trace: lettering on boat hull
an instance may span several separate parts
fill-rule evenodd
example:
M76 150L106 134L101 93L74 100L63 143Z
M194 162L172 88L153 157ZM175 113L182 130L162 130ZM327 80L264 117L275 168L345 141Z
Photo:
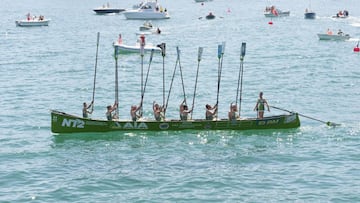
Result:
M145 123L141 122L142 123L132 122L134 123L130 122L128 122L124 124L123 129L148 129L148 127Z
M84 128L85 126L85 122L83 120L77 119L68 119L64 118L62 123L62 127L66 127L79 128Z
M290 123L296 120L296 114L293 114L293 115L286 117L284 122L286 123Z
M261 126L270 125L278 124L280 123L280 119L271 119L269 120L261 120L257 122L257 125Z

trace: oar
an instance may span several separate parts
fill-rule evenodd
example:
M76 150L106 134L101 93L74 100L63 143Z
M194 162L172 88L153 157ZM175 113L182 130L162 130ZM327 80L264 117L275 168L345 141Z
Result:
M178 63L179 63L179 52L177 52L177 57L175 65L173 72L172 78L171 80L169 89L166 102L164 105L165 105L164 112L164 120L165 118L166 112L170 96L173 84L173 83L175 76L176 71Z
M178 56L178 60L179 66L180 74L182 85L183 93L185 104L187 104L186 99L186 97L185 86L183 77L181 64L180 61L180 51L179 47L176 47Z
M143 101L146 87L147 83L150 70L150 67L152 62L154 51L154 49L151 50L151 51L149 63L147 72L144 85L142 93L141 98L140 106L142 107L143 105ZM141 107L140 115L142 118L143 113L142 109Z
M92 108L91 112L93 112L94 107L94 103L95 89L96 79L97 67L98 51L99 44L100 32L98 32L97 35L97 42L96 57L95 64L94 79L93 88L92 103Z
M199 47L198 50L198 63L196 77L194 91L193 99L192 104L192 110L195 109L194 108L194 104L196 95L197 83L198 79L199 67L201 59L201 58L203 51L203 47ZM193 111L192 112L191 110L191 118L192 120Z
M241 113L242 91L243 71L243 62L246 50L246 44L247 43L243 42L241 47L240 64L239 74L238 83L238 87L236 99L236 104L237 106L237 102L239 90L239 86L240 86L240 90L239 105L239 117Z
M321 120L308 116L298 113L297 114L303 117L317 121L325 124L329 126L340 126L340 124L338 124L328 121L327 122L322 120ZM271 107L279 110L285 111L291 113L293 113L293 111L291 111L281 108L273 106L269 106Z

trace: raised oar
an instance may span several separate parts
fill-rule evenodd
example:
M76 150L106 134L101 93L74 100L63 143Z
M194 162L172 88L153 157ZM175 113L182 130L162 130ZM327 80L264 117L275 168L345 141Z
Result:
M183 77L181 64L180 61L180 51L179 47L176 47L177 52L178 56L178 60L179 66L180 74L182 85L183 93L185 104L187 103L186 101L186 97L185 86Z
M240 61L241 61L240 65L241 65L240 69L241 73L241 77L238 79L241 81L240 90L239 107L239 117L241 113L241 109L242 95L242 87L243 81L242 83L243 79L243 62L246 50L246 44L247 43L243 42L241 48L241 52Z
M196 77L194 91L192 106L192 109L194 109L194 104L196 95L197 83L199 70L199 66L200 64L201 58L203 51L203 47L199 47L198 52L198 63ZM193 111L191 111L191 118L192 120Z
M308 116L307 116L303 114L297 113L299 115L303 117L317 121L325 124L329 126L340 126L340 124L337 124L329 121L325 121L318 119ZM285 111L290 113L294 113L295 112L291 111L281 108L273 106L269 106L271 107L279 110Z
M151 50L151 51L149 63L147 73L145 80L145 81L142 93L141 98L140 106L142 107L143 105L143 101L146 87L147 83L150 70L150 67L152 62L154 51L154 49ZM141 110L140 115L142 118L143 113Z
M165 104L164 113L164 118L165 120L166 112L167 108L171 92L173 84L173 83L175 76L176 71L178 63L179 63L179 52L177 52L177 57L173 73L169 89L166 102Z
M100 32L98 32L97 35L97 43L96 56L95 63L94 78L93 88L92 103L92 108L91 112L93 112L94 107L94 103L95 89L96 80L97 66L98 54L99 40L100 36Z
M143 62L144 54L145 50L144 52L145 41L145 37L146 36L142 35L140 37L140 47L141 63L141 96L142 96L144 91L143 88L144 90L143 81ZM142 111L143 109L141 105L140 113L141 111L140 116L142 113Z

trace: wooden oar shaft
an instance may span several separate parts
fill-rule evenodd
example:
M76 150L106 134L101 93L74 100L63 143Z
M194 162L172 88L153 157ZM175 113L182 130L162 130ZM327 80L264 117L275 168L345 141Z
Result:
M95 93L96 78L97 68L98 53L99 41L100 36L100 32L98 32L97 35L97 44L96 55L94 72L94 76L93 89L92 102L94 102ZM94 103L92 105L92 111L94 107Z
M328 122L315 118L299 113L296 113L299 115L306 118L320 122L325 124L329 126L336 126L340 124L333 123L329 121L326 121ZM284 111L291 113L295 113L292 111L291 111L281 108L273 106L269 106L272 108L273 108Z

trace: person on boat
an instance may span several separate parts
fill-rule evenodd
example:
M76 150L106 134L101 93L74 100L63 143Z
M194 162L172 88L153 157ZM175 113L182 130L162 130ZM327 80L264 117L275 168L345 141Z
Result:
M154 116L156 121L160 121L164 120L163 108L158 104L154 101L153 104L153 110Z
M158 27L156 31L157 34L161 34L161 31Z
M87 110L90 109L92 106L94 102L95 101L92 101L89 106L88 106L86 102L83 103L83 108L82 110L83 114L83 118L88 118L89 114L92 114L92 109L91 111Z
M339 29L338 34L338 35L342 36L340 35L343 35L343 31L342 33L341 29Z
M112 107L111 105L107 106L107 110L106 115L108 121L112 121L110 120L114 119L119 117L115 114L112 113L118 108L118 103L115 101L114 105Z
M189 110L187 105L186 104L186 100L184 99L182 103L180 105L180 118L183 122L184 121L188 120L188 114L191 113L192 110Z
M254 108L255 109L253 110L258 112L258 118L261 119L262 119L264 115L265 105L266 105L269 112L270 112L270 109L268 104L266 100L266 99L263 98L263 92L260 92L259 95L259 99L258 99L256 104Z
M232 103L230 105L230 111L228 113L229 120L234 121L232 120L236 120L240 118L237 112L238 111L237 109L237 105Z
M217 108L217 104L212 107L211 105L207 104L206 105L206 112L205 116L206 120L212 120L214 119L214 115L216 115L218 109Z
M328 28L327 30L327 34L330 35L332 35L332 31Z
M130 114L131 116L133 122L134 120L134 122L138 120L138 119L142 116L137 113L140 109L141 109L142 105L140 105L137 107L136 105L132 105L134 106L131 106Z

